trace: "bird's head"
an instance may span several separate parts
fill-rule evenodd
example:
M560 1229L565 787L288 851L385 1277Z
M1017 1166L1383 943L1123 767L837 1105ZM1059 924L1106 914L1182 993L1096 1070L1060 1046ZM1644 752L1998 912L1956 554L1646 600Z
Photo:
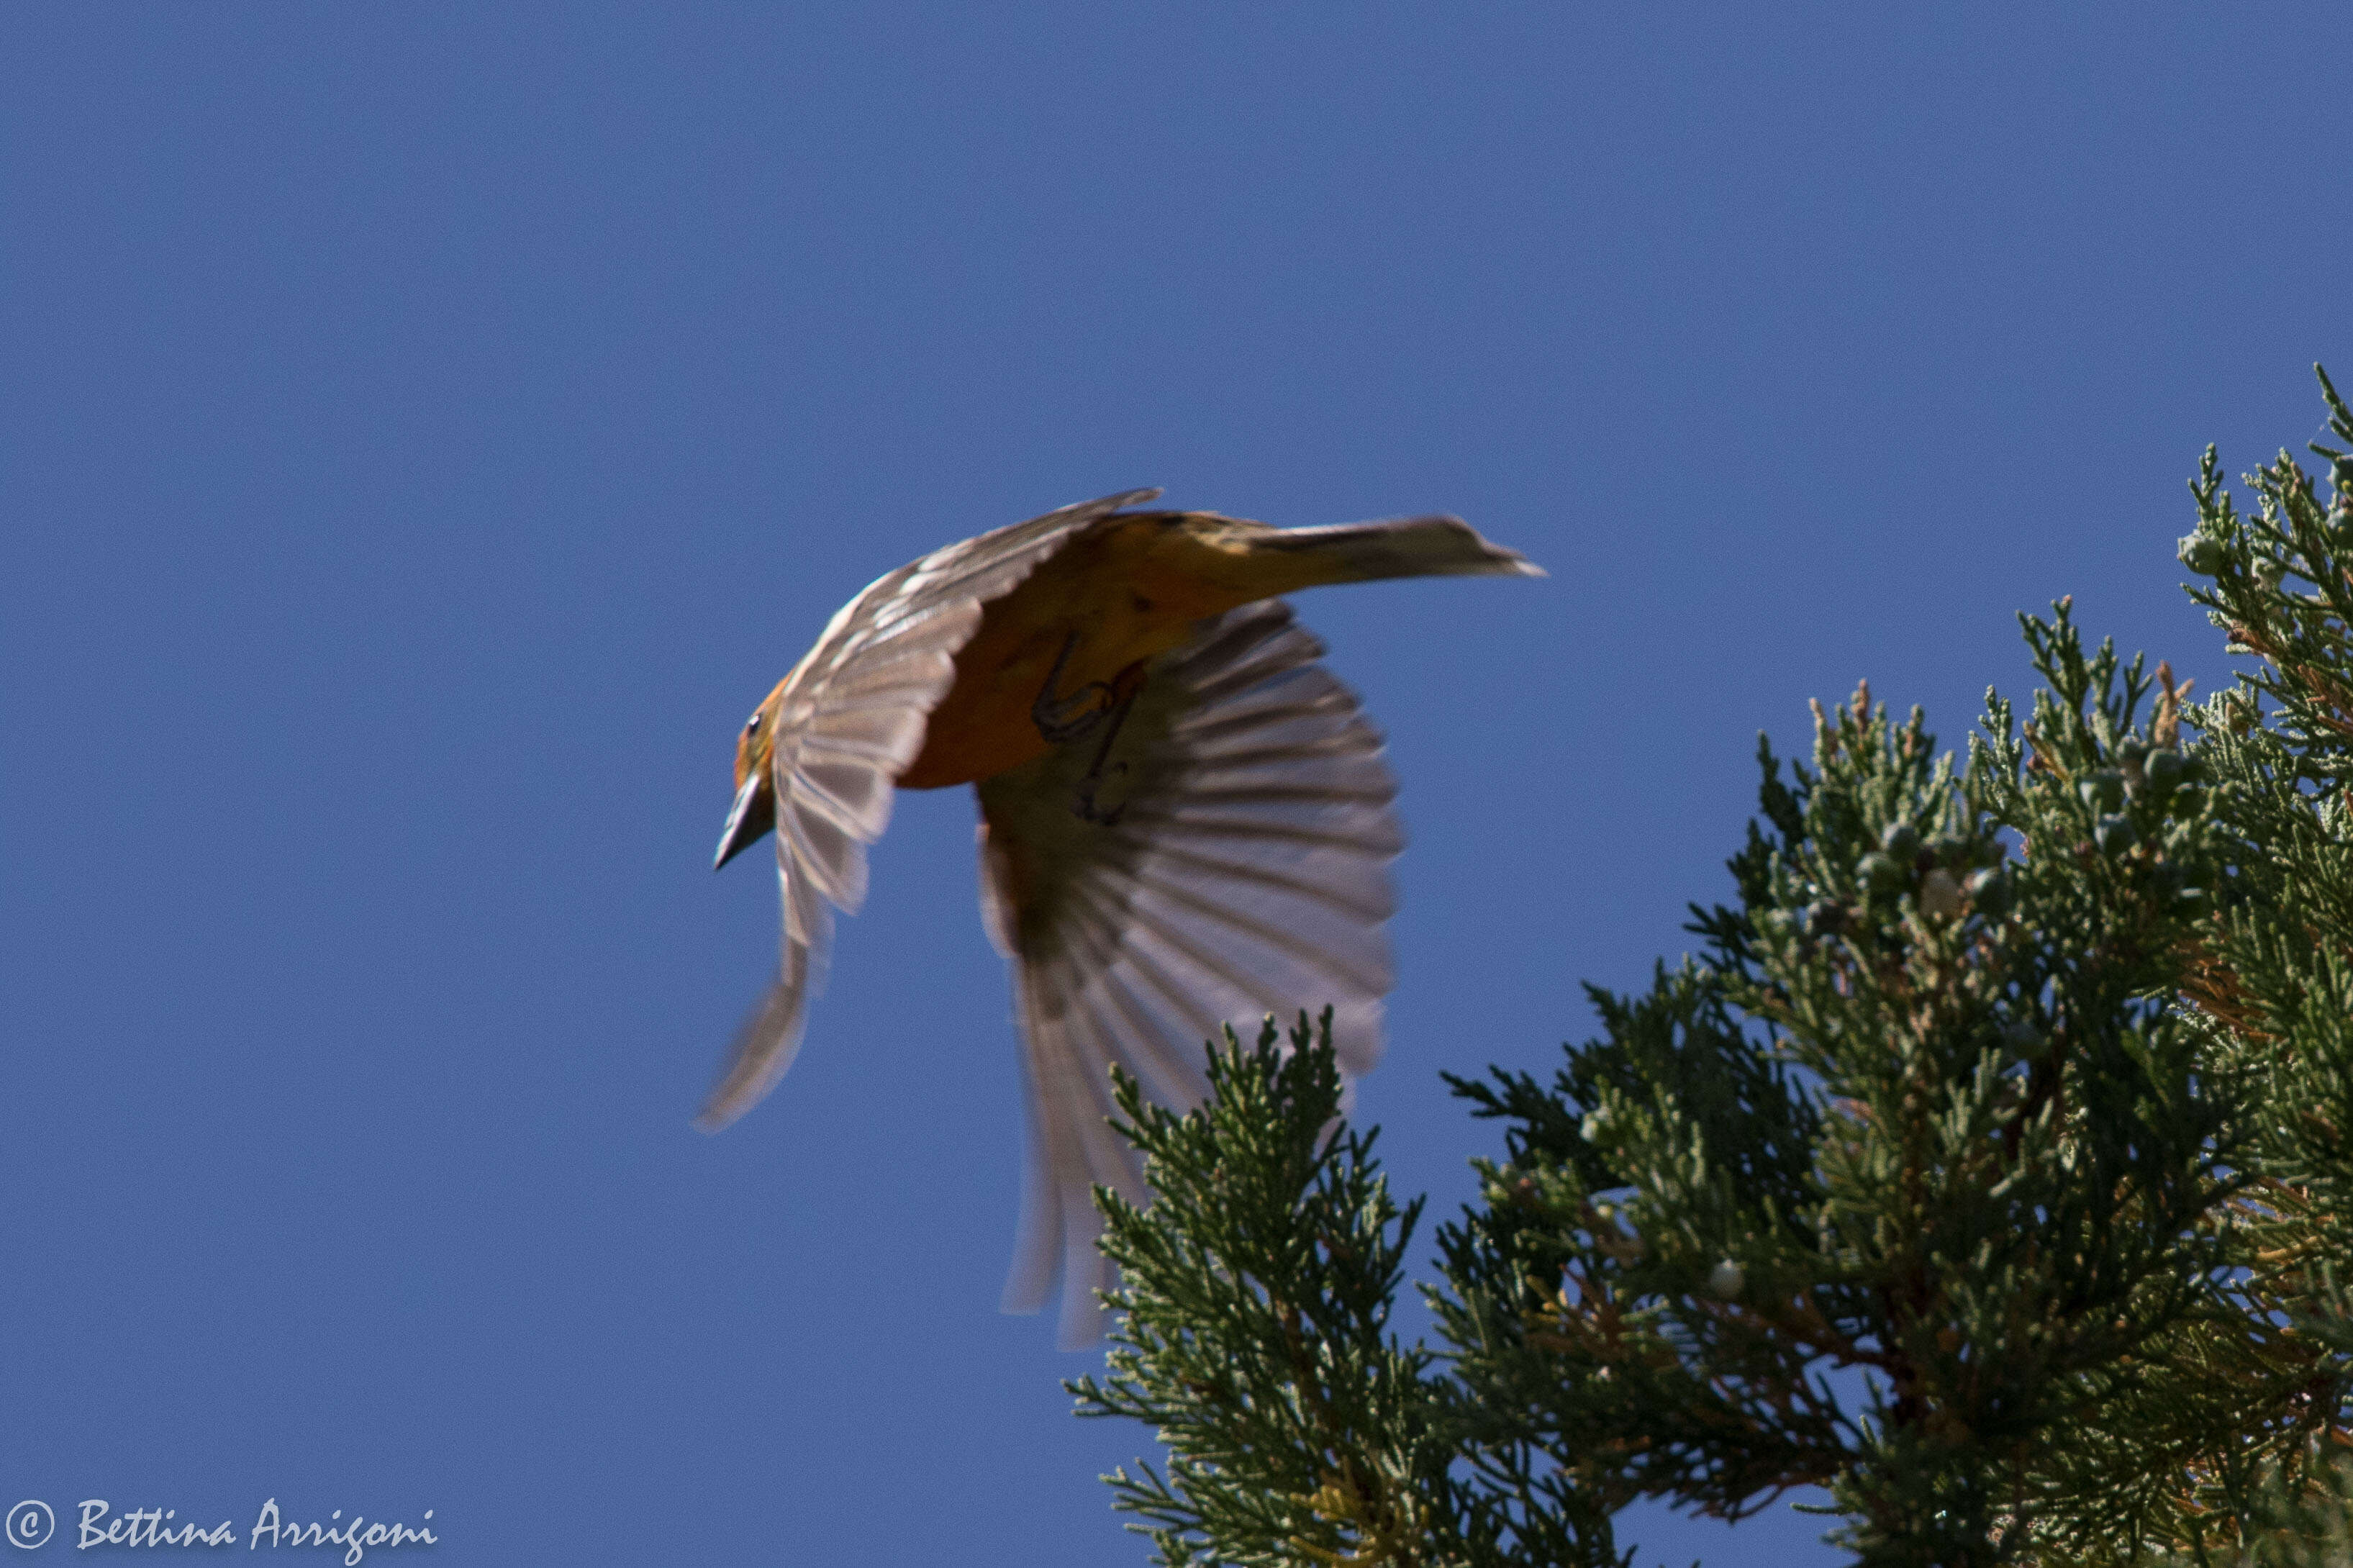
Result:
M736 791L715 856L714 869L723 865L771 831L776 820L773 764L781 699L786 682L779 682L754 711L739 734L734 770Z

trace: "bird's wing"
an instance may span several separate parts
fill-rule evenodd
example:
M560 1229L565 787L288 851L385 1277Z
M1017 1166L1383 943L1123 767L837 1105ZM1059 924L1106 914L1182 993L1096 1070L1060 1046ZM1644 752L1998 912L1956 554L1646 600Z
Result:
M1353 1075L1368 1070L1379 1057L1382 1001L1393 981L1384 922L1395 907L1387 868L1402 846L1381 739L1346 688L1317 662L1324 648L1278 600L1230 611L1150 667L1098 797L1114 823L1087 822L1072 807L1098 741L1088 736L980 784L984 918L1014 965L1030 1111L1030 1158L1020 1239L1004 1302L1013 1311L1040 1307L1060 1268L1064 1342L1084 1344L1101 1331L1093 1289L1109 1282L1090 1186L1104 1184L1140 1202L1146 1196L1135 1155L1111 1127L1111 1063L1135 1074L1158 1100L1187 1108L1205 1094L1204 1047L1229 1022L1248 1034L1265 1015L1332 1006L1340 1064Z
M922 749L929 714L954 682L955 657L977 628L985 605L1011 590L1073 533L1122 507L1155 499L1159 491L1144 489L1065 508L940 549L877 580L838 612L786 683L775 751L776 842L783 906L783 948L779 978L744 1022L696 1124L708 1132L724 1127L765 1096L791 1064L810 996L820 983L832 906L855 913L866 890L865 849L887 826L895 781Z

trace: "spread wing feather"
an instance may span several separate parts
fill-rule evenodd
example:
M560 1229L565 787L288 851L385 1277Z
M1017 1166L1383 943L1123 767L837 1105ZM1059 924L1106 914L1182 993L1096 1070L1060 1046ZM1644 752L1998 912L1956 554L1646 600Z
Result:
M880 578L838 612L786 682L775 754L776 839L784 914L780 976L744 1023L696 1123L707 1131L724 1127L765 1095L788 1067L797 1045L808 999L820 983L833 907L854 913L867 890L866 847L887 827L896 780L921 750L930 713L953 683L955 658L976 629L986 605L1010 591L1072 534L1121 508L1158 496L1146 489L1071 506L943 548Z
M1121 733L1101 803L1121 808L1113 824L1088 823L1071 806L1098 742L1090 736L981 784L984 910L1014 966L1031 1113L1030 1162L1021 1234L1005 1304L1017 1311L1039 1307L1060 1272L1064 1341L1083 1343L1100 1331L1092 1290L1107 1282L1090 1186L1102 1183L1140 1201L1146 1194L1133 1152L1111 1129L1110 1065L1123 1065L1165 1103L1189 1107L1205 1094L1204 1047L1229 1022L1247 1032L1264 1016L1331 1005L1342 1066L1354 1075L1370 1069L1379 1055L1382 1002L1393 978L1383 923L1395 908L1387 868L1402 846L1381 739L1347 689L1317 662L1324 649L1281 602L1260 603L1223 615L1154 665Z

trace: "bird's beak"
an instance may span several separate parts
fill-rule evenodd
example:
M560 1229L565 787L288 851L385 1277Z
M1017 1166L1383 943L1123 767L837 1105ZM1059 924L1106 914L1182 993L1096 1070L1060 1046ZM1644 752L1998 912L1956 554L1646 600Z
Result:
M715 856L714 869L723 867L729 860L769 833L775 826L775 795L766 768L754 769L735 795Z

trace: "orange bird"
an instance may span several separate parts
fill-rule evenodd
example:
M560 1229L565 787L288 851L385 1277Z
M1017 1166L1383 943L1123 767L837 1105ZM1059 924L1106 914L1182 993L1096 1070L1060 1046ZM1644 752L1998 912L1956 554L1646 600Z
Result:
M867 887L864 850L886 827L894 788L976 786L984 922L1014 969L1029 1110L1031 1159L1007 1310L1036 1310L1060 1272L1064 1342L1085 1343L1101 1331L1093 1290L1108 1282L1091 1184L1147 1197L1134 1154L1111 1129L1109 1066L1120 1063L1164 1102L1187 1107L1205 1095L1202 1045L1227 1023L1331 1005L1340 1065L1353 1076L1375 1066L1392 968L1383 924L1395 907L1387 868L1402 846L1381 740L1350 691L1317 663L1324 649L1276 596L1310 586L1422 575L1544 574L1451 516L1287 531L1212 513L1122 510L1160 494L1145 489L1066 508L945 547L881 578L848 604L752 715L737 742L734 798L716 855L720 866L774 829L785 916L781 975L744 1025L696 1125L716 1131L764 1097L791 1063L829 932L829 905L854 913Z

